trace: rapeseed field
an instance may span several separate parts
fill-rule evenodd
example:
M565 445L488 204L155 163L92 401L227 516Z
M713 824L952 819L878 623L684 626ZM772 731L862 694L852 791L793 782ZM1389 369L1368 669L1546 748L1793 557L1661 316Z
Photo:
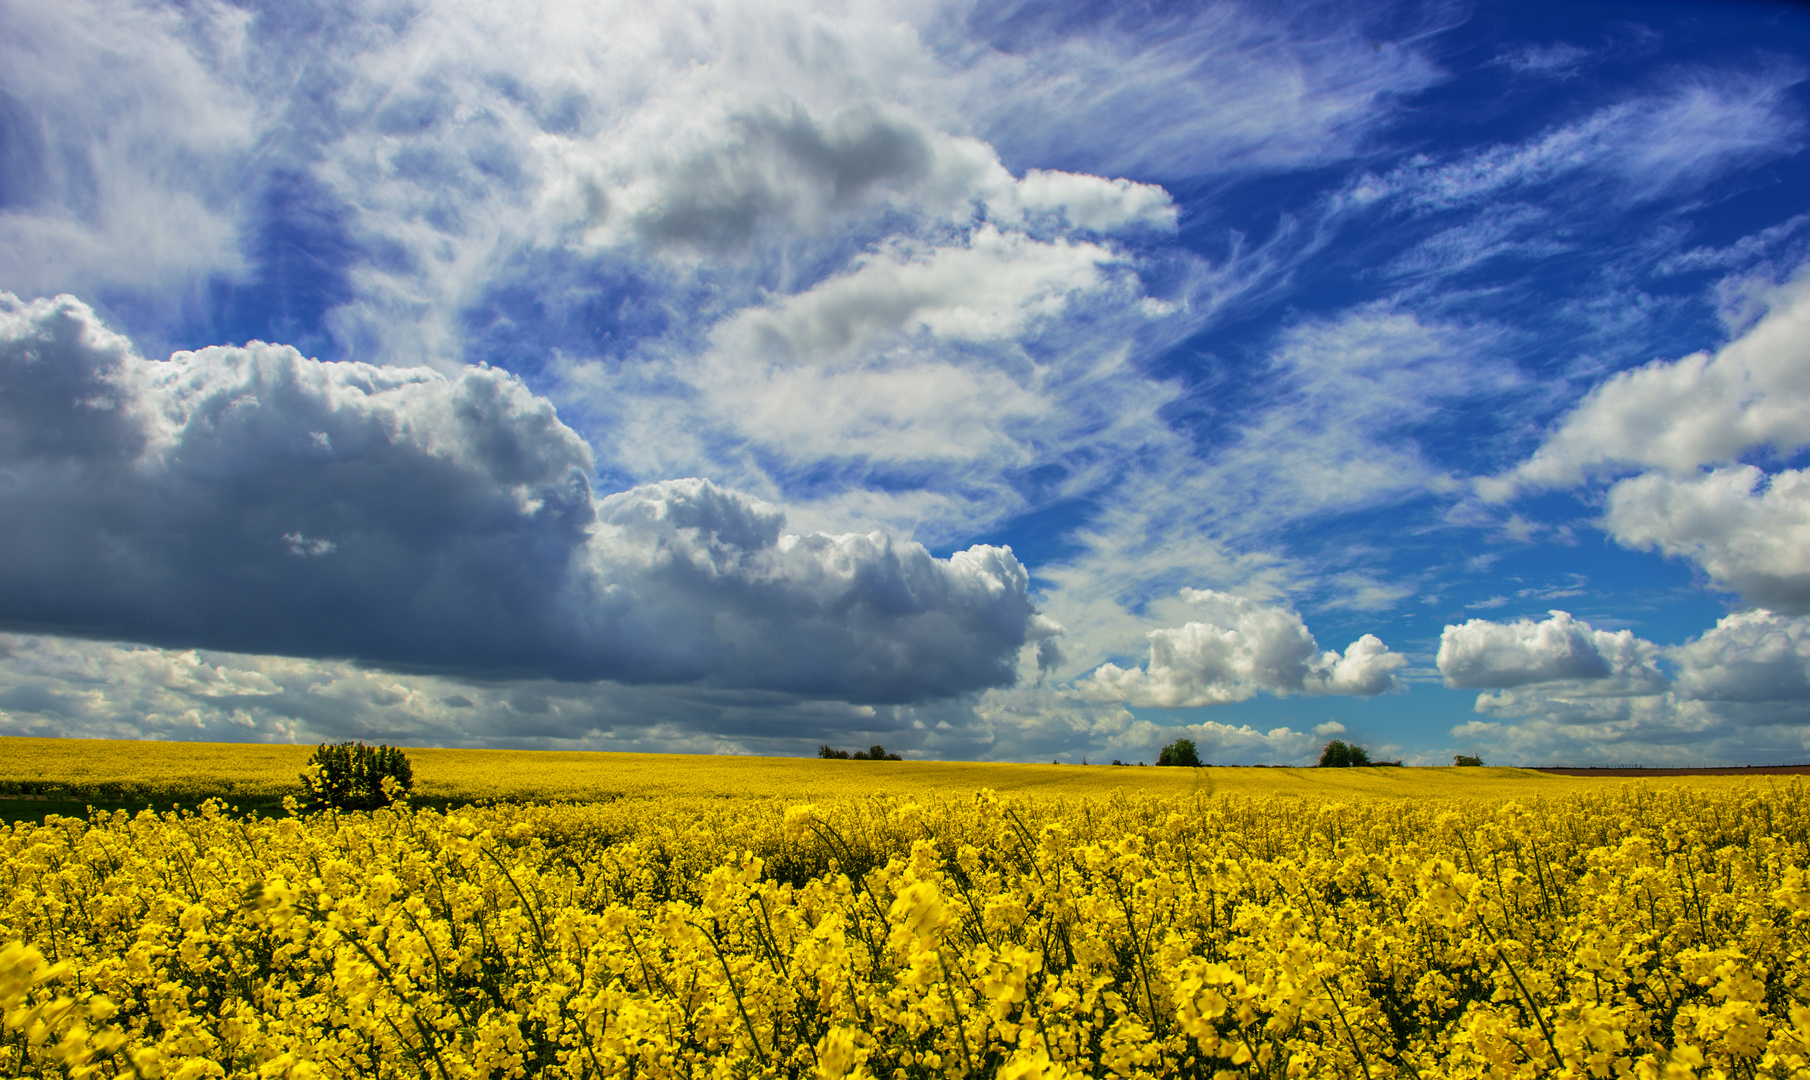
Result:
M616 799L263 817L231 814L219 801L179 812L56 817L3 831L5 888L0 936L0 1074L84 1077L1104 1077L1806 1077L1810 1068L1810 793L1801 782L1640 783L1564 781L1476 770L1201 770L1037 767L1075 790L953 790L988 770L965 766L940 785L887 763L809 762L736 774L758 789L731 799L618 777ZM1232 774L1303 786L1290 794L1239 789ZM554 779L514 773L499 782L561 791ZM433 775L434 755L417 751L417 777Z
M1600 787L1603 781L1506 768L1430 769L1154 768L974 762L871 762L735 756L409 748L418 800L583 800L677 796L810 799L870 796L969 795L982 788L1025 795L1106 795L1117 791L1178 796L1204 793L1345 798L1374 797L1422 799L1433 797L1525 798ZM195 805L207 797L270 799L300 792L299 777L313 746L25 738L0 738L0 795L36 795L116 803L139 799ZM1727 777L1692 777L1665 781L1717 789L1742 781Z

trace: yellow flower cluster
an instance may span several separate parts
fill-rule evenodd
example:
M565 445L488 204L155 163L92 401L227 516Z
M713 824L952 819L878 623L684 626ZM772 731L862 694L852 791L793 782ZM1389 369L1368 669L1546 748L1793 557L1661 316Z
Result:
M198 812L57 818L3 832L0 1075L301 1078L634 1077L1545 1077L1810 1077L1810 790L1796 784L1708 789L1627 786L1530 802L1174 797L838 799L810 805L678 798L244 819L211 802Z

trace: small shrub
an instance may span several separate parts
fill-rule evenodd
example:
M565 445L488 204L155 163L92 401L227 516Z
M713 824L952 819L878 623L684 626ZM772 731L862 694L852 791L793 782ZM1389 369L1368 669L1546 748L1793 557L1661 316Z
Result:
M1483 765L1483 761L1480 756L1459 754L1454 757L1454 765L1460 767L1479 767Z
M1199 767L1203 764L1199 758L1196 746L1192 740L1182 738L1174 741L1162 748L1159 754L1157 766L1178 766Z
M1319 762L1319 767L1365 767L1371 764L1368 753L1363 747L1335 739L1326 744Z
M371 810L390 805L394 799L412 790L412 768L403 750L385 745L373 748L360 743L343 742L338 744L320 744L301 776L305 793L304 805L309 809Z

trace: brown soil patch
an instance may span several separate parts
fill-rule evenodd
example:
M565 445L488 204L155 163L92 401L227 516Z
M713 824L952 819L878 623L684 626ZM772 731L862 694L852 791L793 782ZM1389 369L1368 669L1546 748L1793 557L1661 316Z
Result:
M1589 767L1576 768L1566 767L1537 767L1534 771L1567 776L1596 777L1654 777L1708 775L1810 775L1810 764L1772 766L1652 768Z

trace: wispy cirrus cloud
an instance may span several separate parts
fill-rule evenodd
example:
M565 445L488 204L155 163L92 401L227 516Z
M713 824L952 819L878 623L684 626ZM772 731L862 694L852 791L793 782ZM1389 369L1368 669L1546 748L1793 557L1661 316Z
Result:
M956 84L962 107L1008 158L1097 172L1164 177L1309 167L1357 153L1385 115L1390 99L1425 90L1444 76L1414 41L1438 33L1442 15L1385 30L1369 27L1362 13L1325 6L1299 16L1311 29L1253 5L1221 2L1153 20L1115 18L1113 12L1081 13L1062 6L977 5L965 25L992 46L969 55L967 78Z
M239 242L256 209L242 195L246 161L259 139L257 94L228 73L244 51L244 17L229 10L187 12L153 6L122 7L78 1L70 4L9 6L0 16L0 35L8 40L5 75L0 78L0 280L9 289L41 294L70 289L127 292L161 307L186 302L197 279L243 273L248 262Z
M1452 161L1422 155L1383 175L1366 176L1348 194L1356 204L1397 203L1421 211L1450 210L1484 201L1520 198L1555 182L1581 179L1614 184L1625 198L1645 199L1694 186L1723 173L1734 164L1790 154L1803 145L1804 127L1787 91L1806 76L1796 63L1779 63L1741 74L1710 70L1677 72L1649 94L1611 105L1524 142L1498 145Z

